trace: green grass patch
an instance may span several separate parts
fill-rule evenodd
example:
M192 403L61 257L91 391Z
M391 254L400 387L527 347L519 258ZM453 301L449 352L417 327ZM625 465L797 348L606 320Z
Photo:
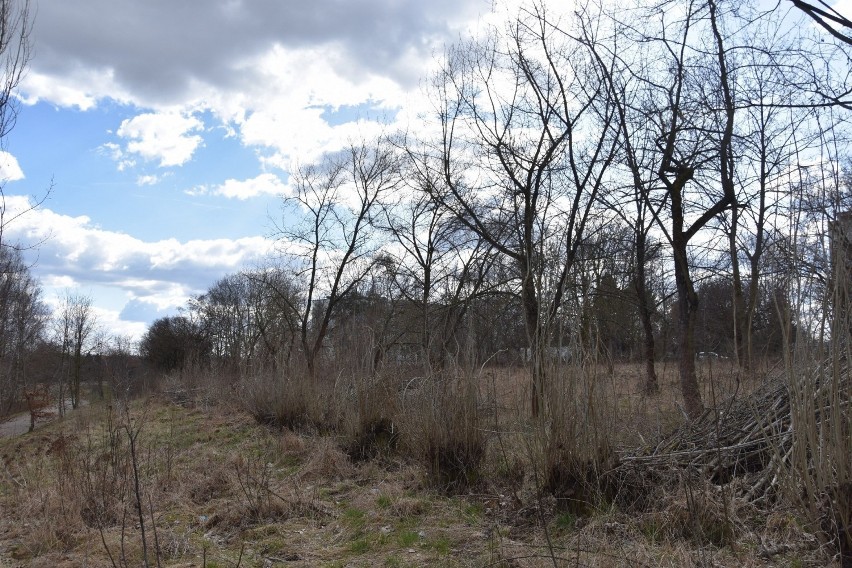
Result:
M649 543L656 544L660 542L663 531L662 527L653 519L644 519L639 525L639 531Z
M566 512L557 516L555 520L555 525L557 529L565 531L569 531L574 529L576 525L577 521L576 515L570 512Z
M351 552L358 554L363 554L369 552L371 549L371 543L366 537L362 537L357 539L351 543L350 548Z
M471 524L477 524L481 520L484 510L484 506L480 503L473 503L465 506L462 513L464 519L466 523Z
M365 512L359 509L350 506L349 508L345 509L342 516L344 522L352 528L360 530L366 525Z
M447 538L442 536L434 540L429 543L429 547L433 550L440 556L445 556L449 555L450 551L450 543Z
M398 533L397 537L397 541L399 546L407 548L411 547L420 541L420 537L417 531L410 530L405 530Z

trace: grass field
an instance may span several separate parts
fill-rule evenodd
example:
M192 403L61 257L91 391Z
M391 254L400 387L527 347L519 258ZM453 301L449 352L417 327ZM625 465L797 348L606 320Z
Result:
M582 509L564 507L544 486L547 469L539 466L549 440L527 416L527 381L522 369L485 369L475 373L477 427L484 449L477 475L451 491L436 483L417 443L418 430L429 427L419 410L430 403L423 388L399 394L398 425L402 436L365 459L352 458L352 437L343 429L304 428L300 432L257 424L245 410L241 397L209 392L186 399L162 393L126 403L95 402L32 433L0 439L0 567L141 566L210 567L267 566L827 566L833 561L803 517L781 501L763 509L739 502L722 488L701 480L688 480L664 490L649 480L647 491L654 504L637 511L604 494L586 499ZM563 431L587 442L605 435L612 455L649 442L682 423L674 368L660 366L662 393L652 398L641 395L639 366L619 365L612 369L585 369L585 386L572 392L583 408L594 407L599 416L584 413ZM707 401L753 390L760 379L745 380L724 360L700 368ZM549 429L564 427L551 421Z

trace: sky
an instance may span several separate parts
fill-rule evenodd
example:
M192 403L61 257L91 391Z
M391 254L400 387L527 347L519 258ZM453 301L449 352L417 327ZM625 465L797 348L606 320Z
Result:
M193 295L202 293L224 275L258 265L274 248L273 227L288 189L289 171L343 145L390 128L405 127L425 108L423 83L445 47L475 29L497 12L491 0L144 0L41 0L33 3L32 58L17 95L21 103L15 129L1 142L0 171L5 199L3 242L19 244L43 288L45 301L53 305L68 292L90 296L98 323L109 333L139 338L155 318L173 314Z
M428 108L423 86L445 47L491 23L504 22L519 0L68 0L33 0L32 58L17 94L21 105L16 125L0 146L0 182L5 196L2 241L20 245L51 306L68 293L90 296L99 325L109 333L139 338L155 318L174 314L192 296L204 292L222 276L261 264L275 248L274 227L280 216L282 196L288 194L288 172L352 141L411 125ZM837 8L847 14L852 0L844 0Z

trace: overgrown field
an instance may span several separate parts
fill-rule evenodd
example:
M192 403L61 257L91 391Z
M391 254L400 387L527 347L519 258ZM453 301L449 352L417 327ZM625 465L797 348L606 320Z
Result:
M233 387L220 378L174 378L157 393L131 401L114 398L92 404L25 435L0 440L0 566L353 566L828 566L841 561L816 520L784 492L782 484L762 501L742 497L747 472L724 480L709 478L697 469L674 463L661 475L663 460L655 460L646 478L620 475L630 456L648 455L656 443L684 422L677 401L674 369L662 369L662 394L643 397L639 367L626 366L564 369L548 392L546 413L536 421L527 416L526 376L518 369L477 369L427 378L390 374L362 382L336 380L306 388L303 382L260 381ZM725 361L702 366L703 384L719 409L732 396L743 399L773 375L743 378ZM764 453L770 460L776 451L769 445Z

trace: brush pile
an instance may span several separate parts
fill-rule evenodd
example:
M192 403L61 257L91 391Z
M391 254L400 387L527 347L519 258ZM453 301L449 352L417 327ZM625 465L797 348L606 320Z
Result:
M852 391L848 363L844 361L837 365L825 364L798 372L779 373L769 378L751 395L731 398L714 409L709 409L697 420L686 424L655 444L622 455L615 476L624 494L636 504L647 491L649 484L658 485L680 478L684 471L717 485L729 486L739 498L754 504L765 504L776 495L785 469L790 468L793 448L806 437L805 443L818 442L829 430L837 428L848 430L838 434L848 436L852 417Z

